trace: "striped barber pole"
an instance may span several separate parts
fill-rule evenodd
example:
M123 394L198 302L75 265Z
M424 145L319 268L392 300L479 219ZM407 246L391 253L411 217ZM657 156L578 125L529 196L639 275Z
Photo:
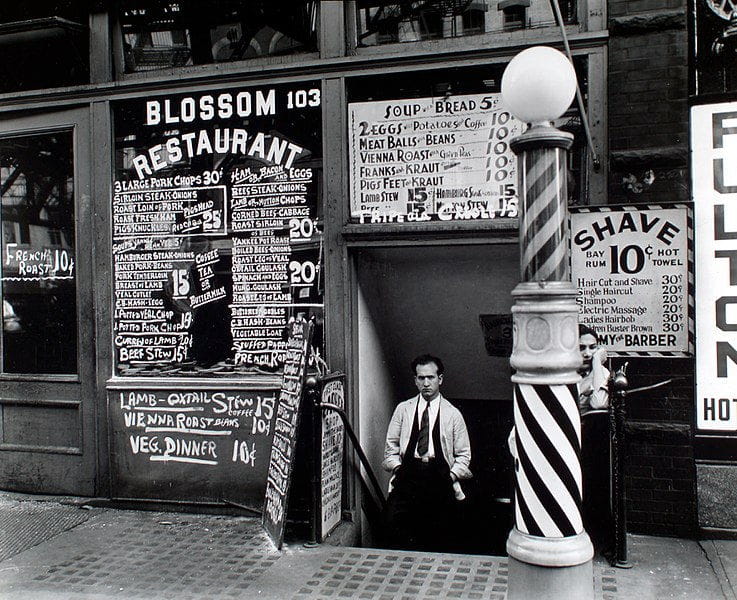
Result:
M588 560L593 549L583 527L582 512L581 428L577 397L577 383L580 378L576 371L579 363L576 291L570 280L569 227L567 208L567 175L566 154L573 137L551 127L532 128L511 143L519 158L521 207L520 216L520 267L521 283L514 289L514 347L511 360L513 366L515 439L512 449L515 455L515 529L510 536L510 557L519 549L519 556L530 557L521 545L529 543L514 532L536 539L570 542L581 561ZM558 559L540 555L538 565Z
M523 167L520 174L520 190L523 196L520 226L521 237L520 256L521 276L523 281L563 281L570 280L570 267L568 255L567 186L566 153L565 149L556 147L527 150L523 156Z
M514 413L516 432L516 445L515 520L517 529L524 533L540 537L557 538L580 534L583 530L581 513L582 491L582 478L580 462L580 420L576 401L577 395L576 385L547 385L515 384Z

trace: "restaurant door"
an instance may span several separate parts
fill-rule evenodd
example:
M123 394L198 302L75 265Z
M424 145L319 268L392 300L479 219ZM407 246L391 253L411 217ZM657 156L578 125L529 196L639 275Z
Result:
M0 121L0 244L0 292L3 308L3 325L0 337L0 489L24 492L87 495L95 494L96 454L94 402L94 322L92 306L90 159L88 110L78 109Z

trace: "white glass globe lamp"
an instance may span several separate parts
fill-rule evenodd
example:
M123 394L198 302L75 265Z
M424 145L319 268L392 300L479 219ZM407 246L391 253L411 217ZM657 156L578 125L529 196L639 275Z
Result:
M569 107L574 97L576 88L576 75L572 64L564 54L553 48L546 46L535 46L522 51L513 58L507 66L502 76L501 91L504 106L518 119L532 125L549 125L551 121L561 116Z

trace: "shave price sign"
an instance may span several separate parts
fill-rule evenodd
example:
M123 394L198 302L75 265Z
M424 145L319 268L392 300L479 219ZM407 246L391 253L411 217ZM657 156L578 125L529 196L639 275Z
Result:
M599 332L601 342L610 353L617 355L682 356L691 353L693 330L688 307L693 304L691 280L690 240L691 218L687 205L658 205L589 207L571 210L571 260L572 280L578 289L579 320Z

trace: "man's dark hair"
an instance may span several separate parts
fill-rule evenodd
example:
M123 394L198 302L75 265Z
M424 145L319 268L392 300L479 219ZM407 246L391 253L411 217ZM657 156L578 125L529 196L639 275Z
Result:
M417 366L422 365L426 365L432 363L436 364L438 375L442 375L444 372L444 367L443 363L441 359L435 356L428 354L422 354L414 359L411 364L412 368L412 372L416 375Z
M600 341L598 333L592 328L584 324L579 324L579 338L584 335L590 335L594 337L597 343Z

